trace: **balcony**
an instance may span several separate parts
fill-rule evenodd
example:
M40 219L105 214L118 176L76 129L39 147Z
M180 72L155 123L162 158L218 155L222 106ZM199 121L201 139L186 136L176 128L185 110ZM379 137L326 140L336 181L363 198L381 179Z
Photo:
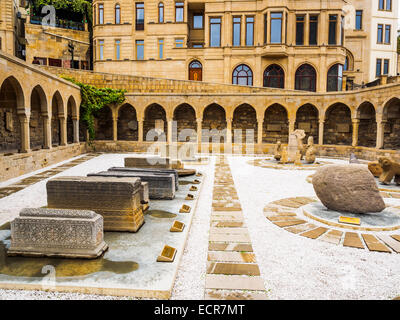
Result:
M58 28L68 29L80 31L85 31L85 23L68 20L60 19L56 18L56 22L55 27ZM30 23L33 24L38 25L42 25L42 22L43 18L39 16L30 16Z
M262 47L262 51L261 55L262 57L275 58L281 58L288 57L288 46L285 44L267 44L263 46Z

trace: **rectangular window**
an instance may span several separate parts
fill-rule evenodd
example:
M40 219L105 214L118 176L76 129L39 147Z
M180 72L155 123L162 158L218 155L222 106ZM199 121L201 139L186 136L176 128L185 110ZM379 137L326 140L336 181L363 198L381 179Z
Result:
M104 6L103 4L99 4L98 9L98 18L99 24L104 24Z
M296 45L304 45L304 28L305 16L303 15L299 15L297 16L296 17Z
M377 43L383 43L383 26L382 24L378 24L377 37Z
M165 22L164 21L164 5L163 3L159 3L158 8L159 18L158 22L161 23Z
M184 20L184 2L176 2L175 5L175 21L178 22L183 22Z
M376 66L376 75L377 77L381 76L382 64L382 59L377 59Z
M253 46L254 44L254 17L246 17L246 46Z
M221 18L210 18L210 47L220 47L221 45Z
M144 30L144 3L136 3L136 30Z
M390 44L391 40L391 25L385 25L385 44Z
M136 59L139 60L144 60L144 40L136 40Z
M388 11L392 11L392 1L390 0L386 0L386 10Z
M389 59L384 59L383 73L384 75L388 75L389 73Z
M241 44L241 17L233 17L233 46L240 46Z
M282 13L280 12L276 13L271 13L271 21L270 42L273 43L281 43L282 41Z
M183 48L184 46L184 39L175 39L175 47L178 48Z
M337 43L337 34L336 36L337 30L337 15L329 15L329 35L328 44L331 45L336 45Z
M203 29L203 15L201 14L194 14L193 17L193 29Z
M104 60L104 40L99 40L99 60Z
M120 40L116 40L115 42L116 56L116 60L120 60L121 58L121 42Z
M163 59L163 52L164 40L162 39L158 39L158 45L159 59Z
M379 0L378 9L380 10L384 10L385 8L385 0Z
M361 10L357 10L356 13L356 18L355 29L358 30L362 30L362 21L363 11Z
M318 43L318 17L317 15L313 15L308 19L310 19L309 24L309 45L317 45Z
M264 44L268 43L267 42L268 28L268 16L266 13L264 16Z

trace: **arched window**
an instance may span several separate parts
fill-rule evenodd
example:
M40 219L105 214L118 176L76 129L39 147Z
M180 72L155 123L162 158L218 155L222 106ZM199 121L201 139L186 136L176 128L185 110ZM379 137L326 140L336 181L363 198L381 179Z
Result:
M246 65L242 64L235 68L233 72L233 77L232 82L233 84L244 85L252 86L253 84L253 74L251 69Z
M339 64L335 64L328 70L327 79L327 91L342 91L342 85L343 69L343 65Z
M279 66L275 64L274 64L267 67L264 72L263 79L263 86L265 87L280 88L284 88L284 73L283 69Z
M316 90L316 72L314 68L310 65L308 64L302 64L297 70L295 76L295 89L297 90L310 91L315 92Z
M189 64L189 80L200 81L202 81L202 65L199 61L195 60Z
M115 7L115 24L120 24L121 22L121 9L119 4L116 4Z
M163 23L164 21L164 4L160 2L158 5L158 21L159 23Z

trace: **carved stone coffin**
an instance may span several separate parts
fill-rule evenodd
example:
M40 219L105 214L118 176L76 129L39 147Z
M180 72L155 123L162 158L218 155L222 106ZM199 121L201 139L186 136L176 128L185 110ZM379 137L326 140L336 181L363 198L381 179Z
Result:
M171 168L170 159L166 157L161 157L155 156L153 157L148 157L144 158L138 157L128 157L124 159L124 166L126 167L141 168L162 168L167 169Z
M173 174L162 173L140 172L118 171L103 171L101 172L88 174L88 177L105 177L126 178L140 178L141 181L148 182L149 192L149 199L164 199L171 200L175 198L175 178Z
M92 210L104 217L104 231L124 231L137 232L144 222L140 191L141 189L141 180L138 178L134 179L130 178L126 179L109 177L59 177L47 181L47 199L49 208L58 208L88 210Z
M20 255L27 256L41 256L75 258L98 258L108 247L103 238L103 217L95 212L86 210L71 210L39 208L28 208L22 210L17 218L11 222L11 245L7 253L10 256Z
M138 172L146 172L158 174L160 173L163 174L173 174L175 178L175 188L177 191L179 187L179 183L178 178L179 178L178 171L174 169L166 169L146 168L137 168L117 167L112 167L107 171L119 171Z

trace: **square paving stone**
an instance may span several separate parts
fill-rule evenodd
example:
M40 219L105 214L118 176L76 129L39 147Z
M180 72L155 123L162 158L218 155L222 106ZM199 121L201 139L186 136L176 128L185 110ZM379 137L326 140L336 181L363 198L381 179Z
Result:
M227 275L219 275L207 274L206 277L205 289L220 289L243 290L254 290L256 291L261 290L265 290L263 280L260 276L255 276L251 277L247 276Z
M316 239L326 232L328 229L324 227L318 227L318 228L302 233L301 236L306 237L312 239Z
M259 276L260 272L259 268L257 264L248 264L236 263L214 262L207 262L207 273L210 274L239 275Z
M251 244L234 243L235 242L227 243L209 242L209 245L208 250L211 251L230 251L249 252L253 252L253 249Z
M346 232L343 244L343 246L364 249L364 246L358 234L353 232Z
M254 263L256 262L255 254L253 253L246 252L224 251L209 251L208 254L208 260L211 261L235 262L239 262Z
M392 251L388 248L382 243L374 236L370 234L362 234L362 236L367 246L370 251L386 252L390 252Z

